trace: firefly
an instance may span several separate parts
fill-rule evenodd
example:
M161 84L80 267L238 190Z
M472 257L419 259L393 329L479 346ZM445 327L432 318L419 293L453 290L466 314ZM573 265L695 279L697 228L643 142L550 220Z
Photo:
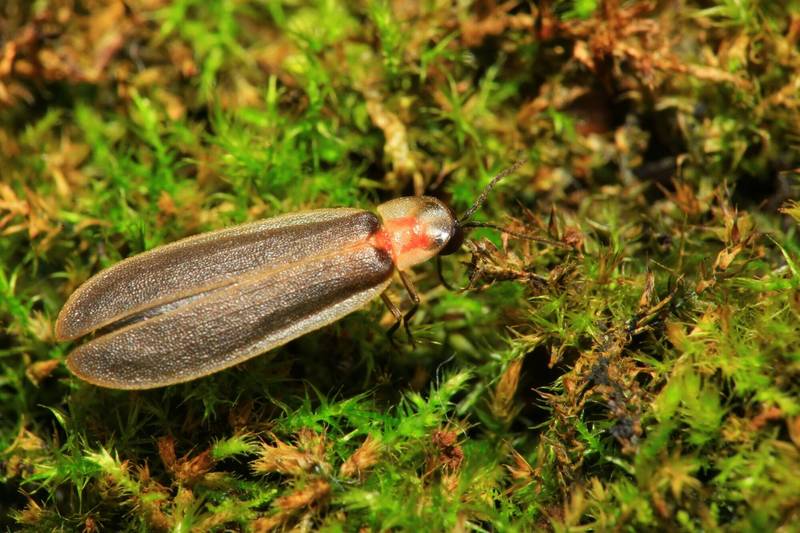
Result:
M458 219L442 201L428 196L402 197L377 205L377 215L367 210L347 208L322 209L288 214L182 239L121 261L90 278L69 297L56 321L56 337L64 341L92 335L91 339L71 352L66 365L77 377L99 386L118 389L147 389L180 383L219 372L338 320L380 296L397 321L389 331L390 335L402 324L406 327L421 301L407 273L411 267L437 256L452 254L460 248L467 228L492 225L467 221L483 203L496 183L519 168L524 161L519 161L493 178L469 210ZM396 272L413 304L403 315L385 292Z

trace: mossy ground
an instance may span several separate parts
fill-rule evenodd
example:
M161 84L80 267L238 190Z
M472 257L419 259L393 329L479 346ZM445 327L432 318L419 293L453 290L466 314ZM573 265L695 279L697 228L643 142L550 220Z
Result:
M800 189L800 4L749 0L472 2L201 0L11 0L0 4L0 477L0 526L40 531L247 530L291 529L430 531L549 530L792 531L800 521L800 207L794 202ZM494 173L523 156L528 162L494 191L478 218L556 242L549 245L481 229L444 267L445 279L470 289L451 293L438 282L433 263L414 270L424 303L411 324L419 345L393 347L384 336L392 318L379 303L242 366L186 385L135 393L98 389L73 378L62 364L72 345L54 341L53 322L66 297L91 274L128 256L190 234L293 211L323 206L371 206L399 195L431 193L463 212ZM391 296L407 308L401 289Z

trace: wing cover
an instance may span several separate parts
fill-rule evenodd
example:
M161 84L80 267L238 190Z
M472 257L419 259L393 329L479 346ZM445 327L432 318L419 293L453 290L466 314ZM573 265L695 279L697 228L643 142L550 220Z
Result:
M291 214L187 238L127 259L99 273L84 284L70 297L59 315L56 325L57 337L64 340L77 338L90 332L139 315L144 317L160 312L174 302L189 300L209 290L218 290L230 284L240 276L262 269L298 261L342 249L363 241L380 227L380 222L374 214L363 210L339 208Z
M231 283L180 305L97 338L77 348L68 359L69 368L82 379L102 386L129 389L142 389L177 383L212 373L240 362L332 322L361 307L386 289L395 266L387 252L373 247L365 240L322 255L306 256L298 260L236 277Z

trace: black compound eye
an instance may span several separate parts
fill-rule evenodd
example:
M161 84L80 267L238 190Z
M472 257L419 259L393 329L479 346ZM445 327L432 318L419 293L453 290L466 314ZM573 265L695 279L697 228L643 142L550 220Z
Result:
M438 255L450 255L457 252L461 247L464 241L465 237L465 232L461 226L456 226L450 239L449 240L440 251Z

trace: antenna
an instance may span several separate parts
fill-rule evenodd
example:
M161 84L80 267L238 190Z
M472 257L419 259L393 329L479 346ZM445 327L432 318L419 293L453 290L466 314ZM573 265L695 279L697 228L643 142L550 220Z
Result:
M492 178L488 185L486 186L470 208L459 218L458 222L461 227L485 202L491 192L498 182L516 171L527 161L523 158L517 160L509 167L503 170Z
M461 289L454 289L443 277L441 256L453 254L460 248L465 238L466 232L469 228L490 228L515 237L563 248L570 248L564 243L523 233L512 231L495 224L480 222L468 222L469 218L482 206L498 182L516 171L525 163L526 159L522 158L517 160L510 166L493 177L469 209L458 219L456 231L447 244L436 256L437 274L442 284L449 290L464 290L468 287Z
M476 222L467 222L461 225L462 228L488 228L496 230L501 233L503 233L522 239L541 243L553 246L568 249L572 247L567 244L550 239L513 231L492 223Z

